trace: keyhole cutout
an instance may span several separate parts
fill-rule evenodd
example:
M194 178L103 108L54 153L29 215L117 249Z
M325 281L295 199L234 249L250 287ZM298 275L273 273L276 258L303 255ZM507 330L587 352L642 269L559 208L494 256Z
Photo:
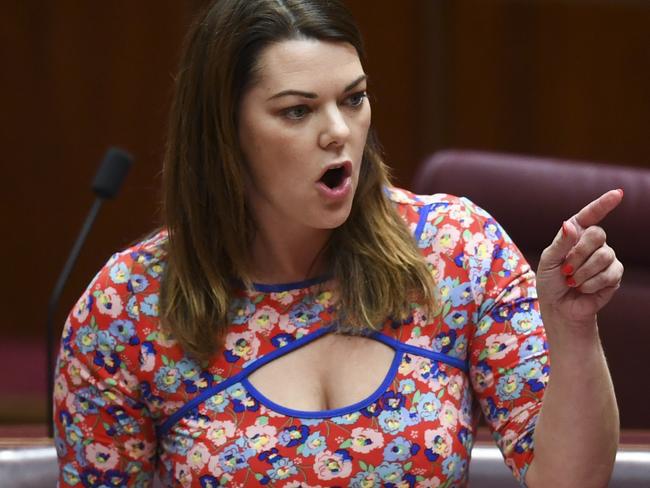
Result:
M367 398L378 389L386 377L395 358L396 350L372 338L357 336L349 336L330 333L282 356L261 367L248 376L249 383L269 400L287 409L306 411L320 411L342 408L359 402Z

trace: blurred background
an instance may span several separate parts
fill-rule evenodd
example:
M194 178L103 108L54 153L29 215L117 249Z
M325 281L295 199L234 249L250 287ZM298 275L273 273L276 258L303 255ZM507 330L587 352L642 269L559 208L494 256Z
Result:
M195 0L153 0L97 2L27 0L3 2L0 19L1 89L0 143L4 149L0 208L2 261L0 339L0 424L42 424L45 416L44 332L47 300L94 197L89 187L105 149L115 144L134 154L135 163L118 198L103 207L63 295L56 319L58 337L68 310L109 256L158 225L161 159L171 87L182 37L193 14L206 2ZM650 0L632 0L346 0L361 27L367 46L373 119L398 185L409 187L418 165L430 154L445 148L465 148L605 162L650 168ZM650 427L647 417L622 416L624 428Z

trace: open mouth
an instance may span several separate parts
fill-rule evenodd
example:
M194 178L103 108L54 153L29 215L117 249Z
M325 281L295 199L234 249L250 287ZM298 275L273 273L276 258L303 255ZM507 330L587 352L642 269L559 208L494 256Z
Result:
M330 189L334 189L338 187L343 184L345 180L350 174L349 164L344 164L339 166L328 169L319 180L321 182Z

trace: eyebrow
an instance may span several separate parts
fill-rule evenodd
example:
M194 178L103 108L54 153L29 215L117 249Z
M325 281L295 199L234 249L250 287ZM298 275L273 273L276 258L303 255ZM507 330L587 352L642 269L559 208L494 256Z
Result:
M297 90L293 90L289 89L280 92L268 98L267 101L284 96L291 95L295 95L300 96L311 99L315 99L319 97L316 93ZM363 74L346 86L343 92L345 93L351 90L363 81L368 79L368 75Z

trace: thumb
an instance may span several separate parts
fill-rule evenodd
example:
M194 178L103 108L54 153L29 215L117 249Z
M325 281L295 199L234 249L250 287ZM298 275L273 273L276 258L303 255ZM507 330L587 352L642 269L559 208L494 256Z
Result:
M579 226L570 220L565 221L552 242L544 251L541 257L539 265L540 270L554 268L561 265L569 252L579 239Z

